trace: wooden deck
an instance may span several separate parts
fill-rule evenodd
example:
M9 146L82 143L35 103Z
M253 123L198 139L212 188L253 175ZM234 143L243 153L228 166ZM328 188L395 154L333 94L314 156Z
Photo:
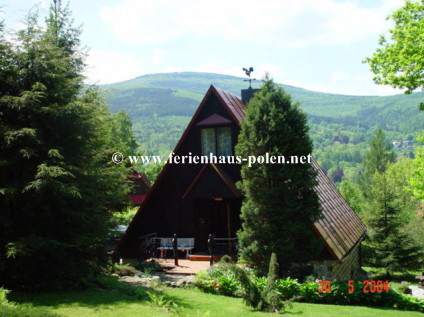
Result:
M207 270L209 267L209 261L192 261L185 259L179 259L178 262L179 266L174 266L174 259L155 259L161 266L164 271L169 274L180 274L193 275L203 270Z

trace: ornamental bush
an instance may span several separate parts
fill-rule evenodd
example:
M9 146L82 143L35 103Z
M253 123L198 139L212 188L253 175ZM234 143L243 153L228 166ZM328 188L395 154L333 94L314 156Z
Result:
M331 293L322 293L318 292L319 285L316 282L304 283L299 286L299 301L311 303L319 303L345 305L383 306L397 308L405 310L411 310L424 312L424 301L411 296L402 294L392 289L385 291L372 293L363 291L364 284L358 281L353 283L354 291L349 294L349 287L347 282L331 282Z
M294 298L295 301L326 304L347 305L380 306L391 307L406 310L410 310L424 312L424 301L408 295L402 294L392 289L385 291L372 293L363 291L364 284L358 281L353 283L354 291L350 293L347 281L341 282L331 282L331 293L322 293L318 292L319 286L317 282L298 283L296 279L287 278L275 280L275 289L280 296L282 301ZM230 279L229 274L220 276L219 274L229 269L218 268L219 266L211 271L198 273L196 280L197 287L206 292L230 296L242 296L245 292L242 286L234 275ZM244 284L250 284L255 289L252 293L263 294L267 287L268 282L266 277L258 277L245 270L238 268L239 270L244 271L244 275L247 279Z
M195 285L205 292L210 293L219 294L229 296L235 296L239 295L238 291L240 290L240 283L236 279L233 272L229 269L218 265L219 266L211 267L207 272L203 271L198 273L195 280Z

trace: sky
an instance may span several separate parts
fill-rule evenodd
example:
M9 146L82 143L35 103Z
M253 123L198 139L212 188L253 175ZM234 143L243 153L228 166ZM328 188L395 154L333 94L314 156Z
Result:
M101 84L118 82L153 73L193 71L227 74L244 77L243 67L254 67L253 77L261 79L267 71L276 82L316 91L331 93L355 95L390 95L403 92L387 86L373 84L373 75L363 60L371 56L378 46L379 35L386 34L393 25L387 16L401 6L405 0L199 0L70 0L70 6L76 25L82 25L83 33L81 38L83 45L89 48L86 75L89 82ZM22 28L24 19L29 9L38 5L41 14L47 14L50 0L0 0L0 19L4 20L9 31Z

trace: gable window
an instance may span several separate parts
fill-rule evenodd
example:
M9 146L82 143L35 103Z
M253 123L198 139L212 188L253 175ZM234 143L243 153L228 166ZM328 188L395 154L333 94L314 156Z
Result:
M232 155L231 129L230 127L215 127L211 128L201 128L201 137L202 155L206 155L213 154L219 156L228 156Z

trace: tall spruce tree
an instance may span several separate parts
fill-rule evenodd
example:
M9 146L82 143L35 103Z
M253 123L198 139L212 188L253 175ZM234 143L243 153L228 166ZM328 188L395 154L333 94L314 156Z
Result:
M12 288L31 286L31 288L53 286L77 285L106 262L105 246L112 212L124 208L129 188L126 179L127 171L124 165L116 165L111 162L111 156L120 144L114 140L109 122L113 120L96 87L84 88L83 81L84 55L79 42L80 29L73 27L69 10L58 0L53 0L45 28L39 27L37 14L29 14L26 30L18 32L13 43L6 42L4 35L0 37L0 238L0 284Z
M376 172L372 179L372 185L370 193L370 217L368 222L370 229L370 239L367 244L373 252L372 260L374 265L384 268L389 276L394 271L404 271L408 269L418 269L422 267L423 263L423 252L417 244L411 237L406 229L406 224L402 216L402 209L405 205L401 190L397 185L394 178L384 172L382 173Z
M370 185L375 172L384 173L386 170L388 164L395 161L395 155L389 143L386 139L385 134L381 128L378 128L374 134L370 142L369 149L364 159L364 171L360 178L359 182L365 196L369 195L370 189Z
M382 173L386 171L387 165L395 161L395 156L390 144L386 139L385 134L381 128L378 128L374 134L370 142L370 146L369 150L366 155L364 160L365 172L366 177L372 178L376 172Z
M301 262L309 260L320 251L321 244L314 234L311 227L312 223L320 217L321 210L317 195L314 189L316 182L316 172L310 164L256 164L250 167L243 163L241 170L242 179L239 185L245 196L241 211L242 227L238 234L240 242L240 254L243 259L258 269L262 274L266 274L270 257L274 251L283 272L291 262ZM276 156L307 155L312 152L312 143L309 137L306 115L284 90L267 77L264 81L262 88L256 93L247 106L246 117L242 122L236 152L238 156L247 157L251 155L258 156L267 154Z

